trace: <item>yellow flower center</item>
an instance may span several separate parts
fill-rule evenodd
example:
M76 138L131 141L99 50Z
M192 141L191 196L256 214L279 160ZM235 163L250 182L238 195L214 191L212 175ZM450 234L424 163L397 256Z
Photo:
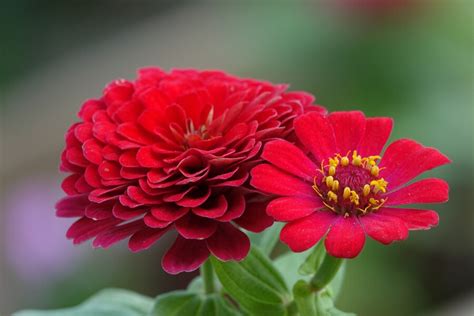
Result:
M381 157L375 156L362 157L355 151L350 151L344 156L337 154L326 163L323 161L318 175L314 177L314 182L313 189L322 199L327 208L337 213L345 216L356 215L363 215L377 210L385 203L386 199L382 198L382 194L386 192L388 182L379 176L380 170L377 164Z

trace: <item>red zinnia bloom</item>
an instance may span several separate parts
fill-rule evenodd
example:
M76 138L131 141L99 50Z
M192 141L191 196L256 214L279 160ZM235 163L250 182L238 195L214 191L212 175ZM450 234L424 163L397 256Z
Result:
M315 113L305 114L295 120L294 124L297 137L305 151L285 140L277 140L267 143L261 157L269 163L259 165L252 170L251 184L262 191L279 196L268 204L267 213L279 221L288 222L282 230L280 237L293 251L300 252L312 247L327 233L324 244L328 253L335 257L352 258L358 255L364 246L366 234L384 244L407 238L409 230L427 229L438 224L438 215L434 211L409 208L394 208L394 206L423 203L440 203L448 201L448 184L440 179L425 179L402 186L423 172L450 162L448 158L435 149L422 146L413 140L401 139L390 144L383 154L383 158L379 156L391 132L393 121L389 118L366 118L362 112L336 112L326 116Z
M169 230L177 230L178 237L163 258L162 265L166 271L173 274L197 269L211 253L222 260L241 260L248 254L250 240L235 225L257 233L272 224L273 219L265 214L266 198L248 186L249 170L259 161L262 143L272 138L287 138L293 135L293 119L307 110L324 112L324 107L312 106L313 96L300 92L285 92L287 86L247 79L241 79L216 71L175 70L168 73L156 68L142 69L135 83L119 79L106 87L101 98L85 102L79 113L81 121L71 126L66 135L66 147L62 155L61 170L73 173L64 180L62 187L68 196L57 203L57 215L63 217L79 217L66 234L77 244L92 238L94 247L107 247L130 236L129 247L132 251L138 251L149 247Z

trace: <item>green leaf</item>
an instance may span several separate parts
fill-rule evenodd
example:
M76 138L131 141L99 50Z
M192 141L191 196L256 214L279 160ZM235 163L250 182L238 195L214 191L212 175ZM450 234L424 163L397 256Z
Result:
M279 235L284 223L276 222L271 226L264 231L260 233L247 232L253 246L257 247L261 250L263 254L269 256L277 243L279 239Z
M331 282L327 285L326 289L328 293L332 298L334 300L336 300L341 290L343 284L346 268L346 262L344 261L339 269L339 270Z
M310 254L306 259L303 264L299 267L298 271L300 275L311 275L315 273L321 264L324 258L326 252L325 251L324 244L323 242L319 242L312 250Z
M285 306L290 296L286 285L283 278L278 271L266 257L256 248L252 248L246 259L241 262L222 262L212 256L211 260L212 264L219 279L224 288L239 304L242 308L250 313L259 315L263 314L280 315L285 315Z
M216 294L206 296L182 290L163 294L157 297L153 309L148 316L237 316L241 314L227 303L224 298Z
M130 291L119 289L107 289L101 291L78 306L56 310L42 311L27 310L14 313L13 316L88 316L92 315L97 316L144 316L148 314L153 305L153 299Z

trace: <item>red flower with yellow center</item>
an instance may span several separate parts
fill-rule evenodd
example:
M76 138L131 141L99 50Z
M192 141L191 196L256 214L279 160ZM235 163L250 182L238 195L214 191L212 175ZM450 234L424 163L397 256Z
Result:
M449 163L449 159L434 148L425 147L413 140L401 139L390 144L381 156L382 150L390 135L393 123L390 118L366 118L362 112L335 112L328 115L309 112L296 119L294 125L298 140L296 145L284 140L275 140L266 144L261 158L268 162L257 166L252 171L251 183L254 187L271 195L273 199L267 206L267 213L279 221L288 222L281 231L280 239L294 251L300 252L310 248L326 235L325 244L328 253L335 257L352 258L358 255L364 246L366 234L384 244L406 239L410 230L427 229L438 224L438 215L435 211L409 208L404 205L427 203L442 203L448 200L448 185L444 180L433 178L425 179L406 185L405 184L427 170Z
M313 105L313 96L300 92L286 92L286 85L275 85L257 80L237 78L218 71L175 70L168 73L156 68L142 69L135 83L119 79L107 86L102 97L85 102L79 114L80 122L72 125L66 135L66 147L61 158L61 170L71 173L64 181L62 187L68 196L57 203L57 216L79 218L70 228L67 234L77 244L92 238L94 247L107 247L128 237L131 251L138 251L149 247L170 230L176 230L178 235L174 243L164 256L162 263L164 269L171 274L197 269L211 253L222 260L241 260L247 255L250 245L249 239L239 227L258 233L272 224L274 219L265 214L266 197L249 186L249 170L259 162L262 145L272 138L294 138L293 119L307 111L325 112L324 108Z

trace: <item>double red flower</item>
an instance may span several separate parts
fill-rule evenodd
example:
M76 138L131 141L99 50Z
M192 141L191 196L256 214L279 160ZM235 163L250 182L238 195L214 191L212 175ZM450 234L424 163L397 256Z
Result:
M310 248L326 235L325 246L329 254L336 257L352 258L358 255L364 246L366 235L384 244L407 238L409 230L427 229L438 224L438 215L435 211L408 208L404 205L424 203L440 203L448 201L448 184L441 179L429 178L405 185L422 173L450 162L448 158L435 149L422 146L413 140L403 139L394 142L386 148L383 157L379 156L391 132L392 120L388 118L367 118L360 112L336 112L329 115L310 113L301 116L295 120L294 125L298 141L296 145L284 140L276 140L266 144L262 156L266 163L253 168L251 184L256 188L273 195L274 199L267 205L267 213L279 221L288 222L281 231L280 239L294 251L299 252Z
M148 248L168 231L176 230L178 235L174 243L162 260L163 269L172 274L197 269L211 253L222 260L242 260L247 254L250 246L249 239L237 226L258 233L273 223L273 219L265 214L266 197L253 189L248 184L249 170L259 162L262 144L273 138L293 139L293 119L309 110L322 113L326 110L313 104L313 96L299 92L285 92L286 86L253 80L237 78L215 71L175 70L169 73L154 68L141 70L135 83L119 79L107 86L101 98L85 102L79 114L80 122L71 126L66 135L66 147L62 155L61 170L71 173L64 181L62 187L68 196L59 201L56 208L58 216L80 218L68 229L67 236L78 244L94 237L94 247L107 247L130 236L129 247L133 252Z

